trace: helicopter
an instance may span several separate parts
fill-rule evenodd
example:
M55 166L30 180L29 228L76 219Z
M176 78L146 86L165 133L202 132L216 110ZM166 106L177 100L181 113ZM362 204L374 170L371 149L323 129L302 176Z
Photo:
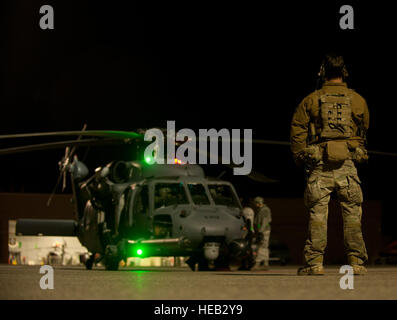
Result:
M72 186L75 220L25 219L17 220L16 233L24 235L38 235L77 236L80 241L90 252L90 256L84 264L90 271L95 263L103 260L106 270L117 270L121 261L130 257L173 256L185 256L189 258L186 262L192 270L212 270L218 267L237 268L243 265L249 269L255 264L246 220L241 213L242 206L236 191L230 182L216 178L206 177L203 168L195 164L184 163L176 158L174 164L156 164L149 158L128 161L116 160L95 169L94 175L89 176L89 169L75 154L77 147L106 144L127 143L140 145L142 141L142 134L130 132L110 131L86 131L84 126L82 131L10 135L0 135L0 139L48 136L79 135L77 140L56 142L4 149L0 150L0 154L6 154L65 147L65 155L60 164L60 173L56 187L63 177L62 190L66 184L66 175L69 175ZM82 139L83 136L94 136L94 139Z

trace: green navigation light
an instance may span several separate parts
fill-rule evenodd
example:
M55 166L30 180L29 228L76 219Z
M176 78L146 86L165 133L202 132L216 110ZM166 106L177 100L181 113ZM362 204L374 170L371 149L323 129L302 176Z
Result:
M138 255L142 255L143 251L140 249L138 249L137 252Z
M145 158L145 162L148 164L153 164L154 162L154 158L152 157L148 156Z

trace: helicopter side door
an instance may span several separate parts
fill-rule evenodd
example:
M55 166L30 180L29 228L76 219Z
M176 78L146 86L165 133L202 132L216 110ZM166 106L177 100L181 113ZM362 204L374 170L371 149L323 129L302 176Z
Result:
M136 187L133 193L132 201L130 204L130 216L132 216L132 229L134 238L148 238L151 234L152 221L150 211L149 192L149 188L148 184L144 183Z

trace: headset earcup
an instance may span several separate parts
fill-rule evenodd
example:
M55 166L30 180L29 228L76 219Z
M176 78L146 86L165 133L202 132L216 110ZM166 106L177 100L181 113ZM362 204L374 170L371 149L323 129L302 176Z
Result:
M345 65L344 64L342 72L343 73L343 77L345 80L348 76L348 73Z

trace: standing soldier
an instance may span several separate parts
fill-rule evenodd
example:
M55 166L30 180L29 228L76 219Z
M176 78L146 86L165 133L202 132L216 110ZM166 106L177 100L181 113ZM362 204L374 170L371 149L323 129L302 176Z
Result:
M309 233L304 250L305 266L298 269L298 275L324 275L323 262L323 257L327 242L327 228L328 206L331 192L336 191L342 210L344 230L344 239L348 261L353 268L355 274L366 274L366 269L363 265L368 258L361 230L361 222L363 197L355 164L368 160L365 144L366 132L369 126L369 114L366 102L359 94L347 87L344 79L348 76L342 55L328 54L321 65L319 76L324 82L322 88L311 93L299 104L292 119L291 134L291 149L296 162L305 164L307 176L307 183L304 195L304 202L309 211Z
M261 197L256 197L254 200L256 211L254 219L254 224L256 251L257 253L255 266L250 270L267 270L269 265L269 243L271 227L270 228L271 218L271 211L269 207L264 203L264 199Z

